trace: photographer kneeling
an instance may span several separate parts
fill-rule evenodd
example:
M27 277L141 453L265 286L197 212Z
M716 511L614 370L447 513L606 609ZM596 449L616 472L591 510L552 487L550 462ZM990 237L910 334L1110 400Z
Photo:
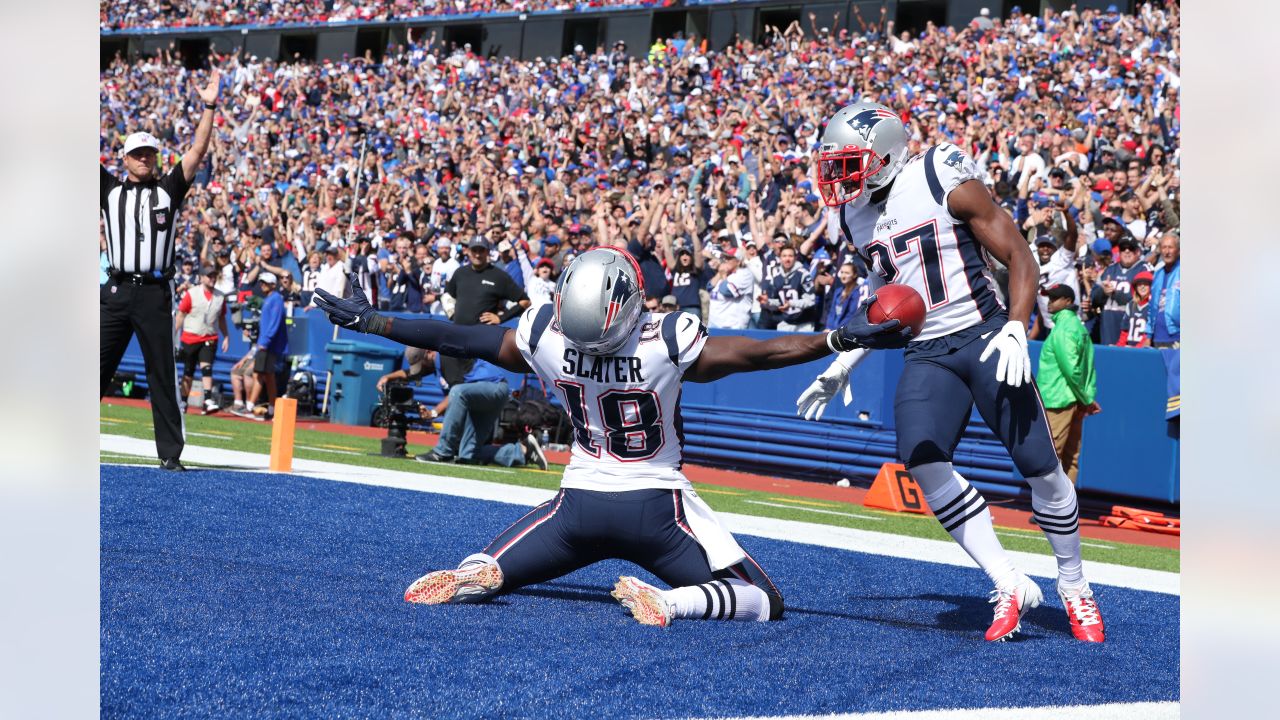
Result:
M545 471L547 464L541 446L530 433L515 442L499 446L490 445L496 424L510 397L508 385L502 372L495 366L487 362L460 360L415 348L407 348L405 352L405 368L380 377L377 386L383 392L388 383L399 380L414 381L438 371L442 387L448 388L446 396L435 408L425 409L424 418L441 418L443 426L439 441L434 449L414 457L421 462L440 462L477 465L494 464L510 467L532 463Z

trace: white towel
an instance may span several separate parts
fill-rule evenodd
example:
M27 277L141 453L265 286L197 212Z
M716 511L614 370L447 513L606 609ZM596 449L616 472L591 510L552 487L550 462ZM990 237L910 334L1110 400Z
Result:
M713 510L691 489L681 490L685 517L695 537L706 553L712 570L717 571L730 567L744 560L747 554L738 544L730 532L722 527Z

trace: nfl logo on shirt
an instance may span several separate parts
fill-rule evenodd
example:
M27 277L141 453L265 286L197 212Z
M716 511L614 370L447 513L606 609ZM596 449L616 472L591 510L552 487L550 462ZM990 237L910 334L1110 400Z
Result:
M166 213L162 211L159 211L154 214L155 220L158 224L163 225L166 223Z

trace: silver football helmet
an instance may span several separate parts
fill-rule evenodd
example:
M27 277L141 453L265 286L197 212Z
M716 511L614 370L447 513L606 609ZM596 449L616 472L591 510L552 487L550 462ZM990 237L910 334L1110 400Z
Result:
M840 206L858 197L865 191L875 191L893 180L908 160L908 136L901 118L886 106L874 102L862 101L843 107L830 118L821 138L818 161L819 173L818 184L821 197L827 206Z
M632 334L644 310L644 287L639 265L631 255L618 248L605 247L593 249L575 258L559 278L555 295L555 319L564 337L579 350L594 355L610 354L620 348Z

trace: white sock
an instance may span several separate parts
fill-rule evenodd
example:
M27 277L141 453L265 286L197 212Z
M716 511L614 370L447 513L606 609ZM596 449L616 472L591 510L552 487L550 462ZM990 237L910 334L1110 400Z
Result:
M474 565L481 564L497 564L497 561L490 555L483 553L473 553L465 558L459 563L458 568L460 569Z
M671 589L663 592L663 596L672 607L675 618L695 619L768 621L770 616L769 596L761 589L747 582L734 578L714 580L708 583Z
M1055 554L1059 572L1059 585L1068 588L1077 588L1084 585L1080 536L1078 522L1078 506L1075 488L1060 466L1046 476L1027 478L1032 490L1033 519L1041 527Z
M245 403L241 400L235 400L233 404L233 408L243 408Z
M1007 589L1016 585L1023 575L1014 565L995 534L990 514L983 496L955 471L951 463L940 462L920 465L910 469L910 473L924 491L926 501L940 523L990 578L998 588Z

